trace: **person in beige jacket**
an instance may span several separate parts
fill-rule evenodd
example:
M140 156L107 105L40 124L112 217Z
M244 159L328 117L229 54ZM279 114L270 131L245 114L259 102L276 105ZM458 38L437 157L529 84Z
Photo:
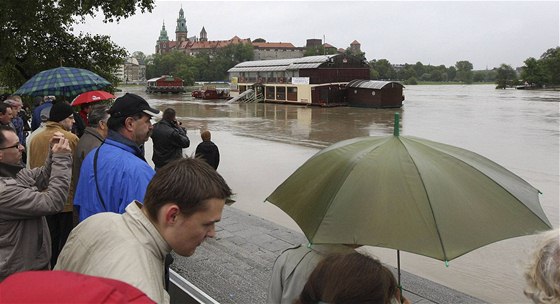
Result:
M41 167L47 157L49 149L49 141L55 132L61 133L68 141L73 154L75 151L79 140L77 136L69 131L74 123L73 108L67 103L62 101L55 104L51 107L45 130L33 137L29 151L30 157L30 168ZM51 265L54 265L60 251L64 245L70 232L74 228L73 205L74 189L71 187L69 191L67 201L62 212L47 216L47 220L52 241L51 248L52 252Z
M105 277L123 281L136 287L157 303L169 303L169 296L165 289L164 261L167 254L172 250L180 256L192 256L199 245L208 237L213 238L215 234L215 223L219 221L227 198L233 193L224 180L215 170L201 159L186 158L176 160L158 170L148 185L143 205L137 201L131 202L126 208L124 214L108 212L98 213L87 218L74 229L60 255L54 269L71 271L89 275Z
M5 126L0 126L0 282L13 273L30 270L40 270L49 269L49 263L51 252L51 241L45 216L60 212L63 208L66 201L70 185L72 158L68 141L59 133L54 134L55 139L58 143L53 144L44 166L33 169L25 169L21 161L23 148L16 133L12 128Z

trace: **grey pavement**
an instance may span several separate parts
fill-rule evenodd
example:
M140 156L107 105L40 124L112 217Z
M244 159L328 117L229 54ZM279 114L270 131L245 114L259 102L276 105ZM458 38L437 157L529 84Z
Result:
M199 247L194 255L188 258L175 255L175 260L171 267L182 276L220 303L240 303L244 304L255 303L265 303L268 285L273 264L277 256L284 250L295 245L307 243L303 234L281 226L232 207L226 206L222 215L222 219L217 228L217 237L206 241ZM404 295L413 303L425 304L432 303L486 303L481 300L412 274L401 270L401 282L405 289ZM391 269L396 273L396 268L386 265Z

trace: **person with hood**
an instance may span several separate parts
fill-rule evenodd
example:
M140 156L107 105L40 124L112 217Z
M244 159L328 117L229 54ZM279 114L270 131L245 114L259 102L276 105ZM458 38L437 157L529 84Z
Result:
M48 226L45 216L58 213L62 210L67 199L70 184L72 160L71 151L68 140L60 133L54 133L50 141L51 147L43 166L33 169L24 168L21 161L23 148L14 129L6 126L0 126L0 248L1 255L0 264L0 282L13 273L30 270L50 270L51 242Z
M171 108L164 109L162 120L154 125L152 136L153 144L153 155L152 159L154 163L156 171L171 161L183 157L183 148L188 148L190 145L190 141L186 133L186 129L180 126L180 124L176 119L176 114L175 110Z
M195 153L196 157L200 157L206 161L209 165L210 164L216 171L220 161L220 156L218 147L211 141L211 134L209 130L205 130L201 132L201 139L203 140L197 147Z

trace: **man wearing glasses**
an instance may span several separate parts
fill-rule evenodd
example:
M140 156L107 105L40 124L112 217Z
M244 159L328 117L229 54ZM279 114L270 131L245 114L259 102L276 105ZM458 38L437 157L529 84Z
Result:
M15 130L6 126L0 126L0 271L0 282L12 273L30 270L45 270L50 268L51 242L48 228L45 216L58 213L62 210L66 201L70 184L72 160L70 147L67 139L60 133L55 133L50 141L51 145L50 152L43 167L32 169L24 168L21 161L23 149Z

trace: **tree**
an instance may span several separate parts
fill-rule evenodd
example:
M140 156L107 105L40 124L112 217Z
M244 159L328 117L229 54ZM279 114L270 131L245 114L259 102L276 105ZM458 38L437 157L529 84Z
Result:
M136 58L139 62L145 64L146 62L147 57L143 52L139 51L136 51L132 53L132 57Z
M335 49L329 48L325 49L323 45L319 45L321 46L309 47L311 48L306 48L304 52L304 56L310 56L323 55L328 54L326 55L335 54L337 51Z
M511 86L516 84L517 82L517 75L515 70L510 66L505 64L501 64L499 68L495 71L497 72L496 78L497 88L505 89L507 86Z
M379 60L373 60L368 63L370 67L370 75L374 76L375 74L376 78L372 77L374 79L396 79L397 74L395 70L388 60L386 59L381 59Z
M251 42L256 43L265 43L266 41L266 40L262 38L259 38L255 39Z
M127 54L125 50L112 42L109 36L84 34L74 35L71 27L78 22L83 22L86 16L94 16L100 13L104 14L106 22L111 22L126 18L134 14L137 8L142 12L147 11L151 12L153 5L153 0L103 0L93 1L47 0L42 1L28 0L19 1L0 1L0 82L14 90L38 72L63 65L88 69L106 78L115 84L117 80L113 73L117 66L123 62Z
M457 61L455 65L457 71L456 80L469 84L473 82L473 71L472 73L473 65L468 61Z
M453 66L449 66L451 67L447 68L447 77L448 81L454 81L456 77L457 73L457 69Z
M539 61L542 69L545 75L545 80L547 84L560 84L560 46L555 48L551 48L541 55L541 57Z

